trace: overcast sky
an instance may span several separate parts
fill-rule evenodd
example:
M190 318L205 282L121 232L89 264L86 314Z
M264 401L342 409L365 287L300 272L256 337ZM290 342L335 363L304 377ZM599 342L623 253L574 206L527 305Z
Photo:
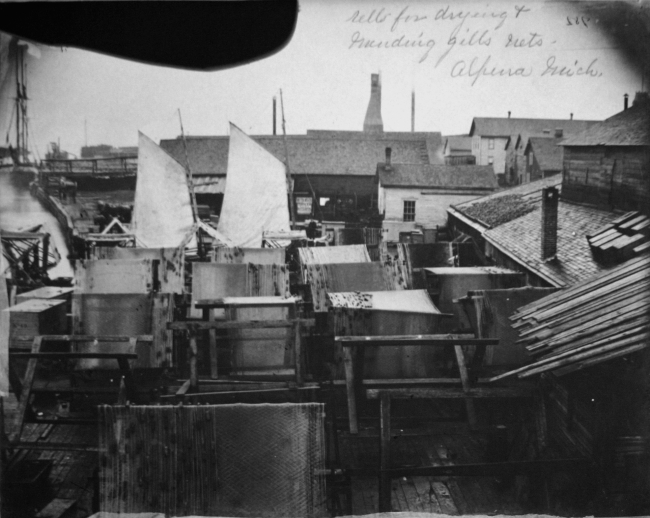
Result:
M48 142L60 139L62 148L78 155L85 140L84 124L87 120L88 145L136 146L138 129L157 141L180 134L177 111L180 107L186 132L191 135L224 135L231 120L249 134L269 134L272 129L272 98L282 88L288 133L295 134L310 129L361 130L370 92L370 73L382 72L382 117L386 131L410 131L411 91L416 90L416 131L439 131L445 134L468 133L474 116L500 116L554 118L603 119L623 109L623 94L641 90L641 77L601 29L601 21L582 16L573 3L535 2L515 6L515 2L391 2L302 0L294 37L284 49L269 58L225 71L194 72L140 64L82 50L41 47L41 59L29 57L29 78L31 131L41 158ZM8 120L7 101L14 93L2 90L1 131L4 142Z

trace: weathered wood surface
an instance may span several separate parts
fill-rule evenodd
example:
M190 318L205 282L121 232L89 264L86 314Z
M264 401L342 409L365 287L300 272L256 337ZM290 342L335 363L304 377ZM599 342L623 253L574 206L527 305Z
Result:
M340 343L345 347L351 347L359 345L371 345L394 346L407 345L440 346L475 345L481 346L494 345L498 345L499 339L479 339L470 334L456 335L451 335L443 334L441 335L416 335L394 336L336 336L335 341Z
M301 327L312 327L316 324L314 319L292 319L288 320L261 320L239 321L219 321L215 320L209 321L202 321L194 320L169 322L166 327L170 330L180 330L199 331L213 329L245 329L270 328L286 328L293 327L296 323L300 323Z
M480 398L531 398L535 396L533 392L530 388L510 387L473 387L467 391L460 388L447 387L435 388L399 388L367 389L366 394L369 399L378 399L383 392L392 398L403 399L436 399L434 398L447 399Z

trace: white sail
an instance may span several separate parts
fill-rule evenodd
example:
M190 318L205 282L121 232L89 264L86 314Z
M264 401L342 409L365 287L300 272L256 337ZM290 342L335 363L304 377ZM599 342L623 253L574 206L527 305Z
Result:
M231 122L227 176L224 197L218 229L238 247L258 248L262 246L262 237L264 231L290 231L290 223L286 171L285 165L273 155L249 137Z
M189 188L185 168L169 155L144 134L139 131L138 164L136 188L132 222L132 230L138 243L142 246L153 248L178 247L182 243L194 224Z

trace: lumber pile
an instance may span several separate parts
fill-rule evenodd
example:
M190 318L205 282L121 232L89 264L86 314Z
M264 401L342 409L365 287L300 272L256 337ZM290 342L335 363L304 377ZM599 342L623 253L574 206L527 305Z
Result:
M644 254L608 271L565 290L560 291L521 308L512 316L513 326L519 333L519 341L535 359L533 363L492 379L499 379L516 374L522 378L549 371L562 375L641 350L647 346L650 335L650 324L647 317L650 306L650 255Z

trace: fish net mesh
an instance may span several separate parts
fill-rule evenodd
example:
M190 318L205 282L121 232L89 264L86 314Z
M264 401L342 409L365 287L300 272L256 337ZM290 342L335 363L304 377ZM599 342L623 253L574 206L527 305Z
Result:
M324 423L324 409L322 404L307 403L303 404L286 404L178 406L100 406L99 429L100 455L100 511L117 513L160 512L170 516L185 516L190 515L280 517L294 516L317 517L326 515Z

